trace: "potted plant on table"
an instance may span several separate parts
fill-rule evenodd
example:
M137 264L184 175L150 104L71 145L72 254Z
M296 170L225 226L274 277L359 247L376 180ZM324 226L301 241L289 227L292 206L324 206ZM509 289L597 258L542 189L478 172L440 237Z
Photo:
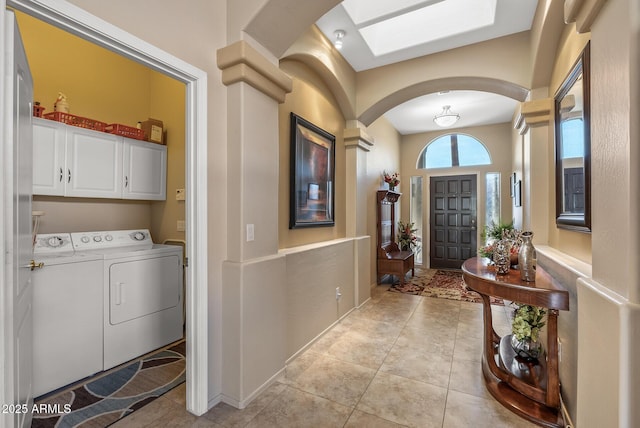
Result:
M539 341L540 332L545 323L546 309L530 305L520 304L516 304L512 324L512 330L511 345L518 356L529 361L536 360L542 351L542 347Z
M481 237L485 244L478 249L478 254L482 257L487 257L492 261L496 243L501 240L507 240L511 242L510 251L511 266L516 265L518 260L518 252L522 243L522 231L514 228L513 221L507 223L500 221L497 224L493 222L482 231Z

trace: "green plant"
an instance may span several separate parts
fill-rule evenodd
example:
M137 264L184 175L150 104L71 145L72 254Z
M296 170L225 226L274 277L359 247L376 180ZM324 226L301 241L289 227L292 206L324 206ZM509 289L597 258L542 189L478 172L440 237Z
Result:
M398 225L398 244L401 250L411 250L417 243L417 237L414 233L418 231L414 227L414 223L406 223L406 224L399 220Z
M493 222L485 227L482 233L482 238L485 243L488 239L494 240L499 240L503 238L503 233L508 233L514 230L514 226L513 221L506 223L499 221L497 224Z
M482 232L481 237L484 245L478 248L478 255L492 259L494 250L495 243L502 239L507 239L513 241L513 244L511 248L511 255L517 257L517 254L522 243L521 235L522 231L514 228L513 221L507 223L500 221L497 224L493 222L485 227Z
M514 317L512 323L512 334L520 341L527 339L529 339L534 342L537 342L539 337L540 331L545 324L544 318L546 314L545 309L534 306L522 304L516 304L517 306L514 312Z

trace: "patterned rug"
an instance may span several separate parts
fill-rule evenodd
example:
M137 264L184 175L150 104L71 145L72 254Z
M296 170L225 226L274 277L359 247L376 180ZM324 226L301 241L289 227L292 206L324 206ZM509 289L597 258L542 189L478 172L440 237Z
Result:
M185 342L181 341L169 347L124 366L94 380L37 401L36 405L42 408L44 412L33 415L32 428L105 427L134 412L185 381ZM56 411L59 413L44 413L47 411Z
M477 303L482 303L480 295L473 291L468 289L462 278L462 272L458 270L440 270L416 268L416 274L414 278L408 277L403 286L397 281L390 287L389 291L398 292L435 298L439 298ZM505 305L502 299L491 297L490 300L492 305Z

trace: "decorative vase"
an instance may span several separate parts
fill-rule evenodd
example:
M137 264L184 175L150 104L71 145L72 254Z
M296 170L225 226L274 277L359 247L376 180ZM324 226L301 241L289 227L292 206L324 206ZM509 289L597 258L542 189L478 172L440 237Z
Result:
M510 255L511 249L511 240L500 240L495 243L493 255L493 261L496 267L496 272L500 275L504 275L508 273L511 265Z
M514 350L519 357L524 359L528 361L536 360L540 355L542 351L542 346L540 342L536 341L532 341L531 338L525 338L521 340L517 339L515 333L511 338L511 345Z
M522 241L518 254L518 264L522 281L523 280L529 282L535 282L535 273L536 275L534 260L535 262L535 249L532 243L533 232L526 231L521 233Z

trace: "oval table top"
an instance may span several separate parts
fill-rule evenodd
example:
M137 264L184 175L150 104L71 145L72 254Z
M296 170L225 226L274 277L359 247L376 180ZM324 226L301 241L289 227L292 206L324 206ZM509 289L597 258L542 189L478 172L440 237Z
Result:
M481 294L499 297L518 303L560 310L569 310L569 293L541 267L537 266L535 282L529 282L522 280L518 269L511 269L506 275L498 275L494 266L490 266L489 259L482 257L473 257L465 261L462 266L463 276L465 282L469 288Z

